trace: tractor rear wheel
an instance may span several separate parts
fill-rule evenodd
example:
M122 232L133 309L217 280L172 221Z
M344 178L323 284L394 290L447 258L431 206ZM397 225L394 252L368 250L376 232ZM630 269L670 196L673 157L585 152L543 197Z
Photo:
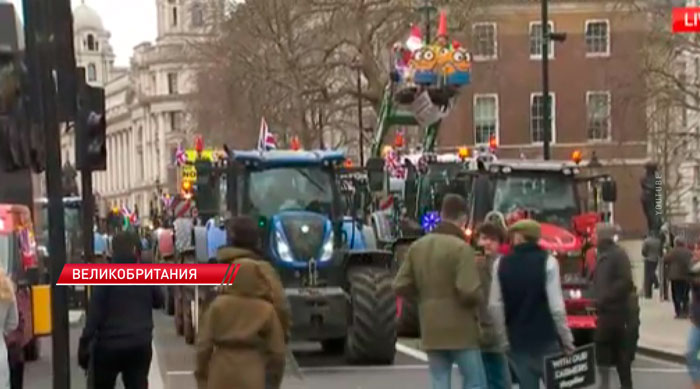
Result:
M362 266L350 269L349 278L351 302L349 324L345 354L349 362L360 364L392 364L396 352L395 347L397 335L396 330L396 308L395 295L392 288L392 278L390 272L382 268Z
M195 343L195 332L191 300L188 298L183 298L183 331L185 339L186 344L191 345Z
M182 336L184 333L184 309L183 297L179 286L174 286L171 290L173 293L174 315L174 322L177 335Z
M167 315L172 316L175 314L175 300L173 292L173 287L171 286L166 286L164 291L165 293L165 311Z

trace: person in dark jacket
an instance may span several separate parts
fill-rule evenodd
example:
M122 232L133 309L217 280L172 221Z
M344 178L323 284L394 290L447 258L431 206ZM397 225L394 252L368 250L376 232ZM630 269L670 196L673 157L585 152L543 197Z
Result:
M153 286L97 286L93 291L84 328L80 339L78 354L79 365L88 372L89 379L93 382L95 388L106 389L115 387L117 376L121 374L125 389L148 389L148 376L152 355L153 322L152 309L163 307L164 301L160 288ZM132 234L122 232L113 237L113 263L136 263L137 248Z
M686 359L688 372L693 383L693 389L700 389L700 242L694 242L693 258L690 270L691 277L690 280L692 292L692 299L690 309L690 318L692 323L689 336L688 337Z
M642 248L642 254L644 261L644 281L643 285L644 297L648 299L652 297L652 290L659 287L659 281L657 275L658 264L662 256L662 244L661 240L655 232L651 232L644 240Z
M626 252L615 243L620 231L619 227L600 223L596 228L598 247L598 261L593 279L593 291L596 301L598 318L595 336L596 350L601 381L600 388L605 389L609 388L611 366L616 366L622 389L632 389L632 382L630 356L628 348L630 340L629 332L631 305L630 300L634 285L632 278L631 265Z
M509 231L513 246L511 253L497 260L494 264L496 271L492 280L489 301L489 311L496 327L505 328L510 346L510 356L520 387L524 389L536 389L543 380L544 358L563 351L569 354L575 350L573 336L567 324L558 263L554 257L540 247L538 243L541 236L541 227L536 221L525 219L512 224Z
M689 302L689 269L693 255L692 251L686 247L685 242L680 238L676 238L674 242L674 247L668 252L664 258L664 262L667 266L668 270L667 274L671 284L672 297L676 318L684 318L688 316Z

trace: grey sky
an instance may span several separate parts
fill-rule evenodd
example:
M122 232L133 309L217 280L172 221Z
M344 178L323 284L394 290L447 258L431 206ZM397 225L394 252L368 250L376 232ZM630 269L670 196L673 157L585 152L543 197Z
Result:
M116 64L120 66L127 65L132 52L133 47L144 41L153 41L157 35L156 0L71 0L74 8L84 2L100 14L106 29L112 32L110 42L114 49L116 56ZM21 13L22 5L22 0L10 0Z

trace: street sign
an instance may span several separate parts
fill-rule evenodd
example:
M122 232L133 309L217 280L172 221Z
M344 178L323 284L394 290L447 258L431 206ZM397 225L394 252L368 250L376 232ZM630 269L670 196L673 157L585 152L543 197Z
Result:
M546 357L544 363L545 372L544 376L546 389L575 389L589 387L594 385L596 380L595 361L595 346L590 344L579 348L571 355L561 354Z
M197 177L197 172L195 166L191 165L184 165L182 169L182 181L189 181L193 183L196 181Z
M436 106L432 101L427 91L424 91L417 97L411 105L411 110L414 114L416 120L422 127L426 127L436 122L441 119L443 115L439 107Z

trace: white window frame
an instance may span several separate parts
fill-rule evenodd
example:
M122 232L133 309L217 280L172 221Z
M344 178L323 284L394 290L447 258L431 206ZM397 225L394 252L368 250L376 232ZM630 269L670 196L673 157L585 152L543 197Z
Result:
M497 144L500 144L500 118L499 99L499 95L496 93L485 93L481 94L474 94L473 97L472 122L473 126L474 141L475 145L487 145L488 141L485 143L477 143L476 115L476 111L477 101L478 98L493 98L495 101L495 125L494 134L496 138Z
M494 38L493 43L494 49L494 53L492 56L482 55L477 55L475 50L473 56L473 60L478 62L482 61L486 61L495 60L498 58L498 27L496 22L477 22L472 24L472 32L473 46L477 46L476 45L473 40L476 38L475 29L480 26L489 26L493 27L494 33Z
M586 100L585 102L586 108L586 136L587 142L591 143L610 142L612 139L612 95L609 90L593 90L591 91L587 91L585 96ZM589 121L590 117L589 104L589 99L591 95L603 95L607 95L608 103L608 113L607 117L608 133L606 138L597 139L593 139L589 138Z
M541 21L530 21L528 29L528 47L531 43L533 26L541 24ZM555 46L553 41L550 41L549 47L550 51L548 58L553 60L555 57ZM528 51L530 52L530 60L542 60L542 54L532 54L529 46ZM555 26L554 21L550 20L548 23L551 32L555 32Z
M592 58L609 57L611 52L611 24L609 19L589 19L585 21L583 34L585 55L588 58ZM598 52L594 53L590 53L587 51L586 38L586 33L590 24L594 24L596 23L605 23L607 26L606 47L606 51L601 53Z
M551 134L550 144L556 143L556 96L555 92L550 91L549 94L551 97L551 105L550 130ZM532 107L536 96L543 96L542 91L538 92L532 92L530 95L530 99L528 121L528 128L530 140L532 144L543 144L543 141L532 141Z

